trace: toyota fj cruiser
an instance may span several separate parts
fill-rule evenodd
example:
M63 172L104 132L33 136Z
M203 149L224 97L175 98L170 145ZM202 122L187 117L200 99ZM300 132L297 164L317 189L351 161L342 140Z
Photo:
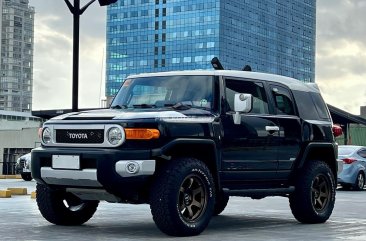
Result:
M42 216L51 223L59 225L79 225L89 220L95 212L100 200L119 203L150 204L153 219L160 230L168 235L181 236L197 235L206 228L212 216L220 214L227 204L230 196L240 196L258 199L268 196L283 196L289 198L290 207L295 218L302 223L324 223L330 216L334 206L337 175L337 148L332 131L332 121L327 108L315 84L307 84L291 78L261 73L225 70L188 71L145 74L130 76L124 83L108 109L70 113L56 117L46 122L41 133L42 147L32 150L32 176L37 182L37 203Z

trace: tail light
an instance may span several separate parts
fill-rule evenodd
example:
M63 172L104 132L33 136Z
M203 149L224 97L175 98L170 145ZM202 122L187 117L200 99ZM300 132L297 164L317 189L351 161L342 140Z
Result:
M354 162L358 160L351 158L346 158L342 160L344 161L343 162L346 164L352 164Z
M343 133L343 131L341 127L337 125L333 125L332 129L334 137L337 137L342 135Z

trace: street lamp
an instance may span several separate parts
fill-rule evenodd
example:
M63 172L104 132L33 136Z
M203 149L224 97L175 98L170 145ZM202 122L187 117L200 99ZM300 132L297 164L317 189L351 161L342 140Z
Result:
M80 17L89 6L97 0L92 0L85 5L84 7L80 8L80 0L74 0L74 5L71 4L69 0L64 0L73 16L74 19L73 24L73 76L72 99L72 111L74 112L78 111L78 93L79 63L79 41L80 21ZM109 5L118 1L119 0L98 0L100 5L101 6L105 6Z

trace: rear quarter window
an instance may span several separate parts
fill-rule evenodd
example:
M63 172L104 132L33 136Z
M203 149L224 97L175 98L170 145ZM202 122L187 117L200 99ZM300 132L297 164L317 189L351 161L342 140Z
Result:
M315 93L313 92L310 94L315 105L315 106L320 118L324 120L330 120L329 112L327 107L323 99L319 93Z
M313 120L319 120L319 116L310 94L311 93L300 91L293 91L293 95L294 95L298 110L299 114L302 119Z

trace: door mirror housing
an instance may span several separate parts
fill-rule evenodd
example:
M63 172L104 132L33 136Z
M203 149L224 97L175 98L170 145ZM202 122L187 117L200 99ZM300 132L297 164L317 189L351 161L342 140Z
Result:
M241 122L241 118L240 113L249 113L252 109L253 100L253 96L250 94L239 93L234 95L234 112L235 110L234 119L234 123L236 124L240 124Z

